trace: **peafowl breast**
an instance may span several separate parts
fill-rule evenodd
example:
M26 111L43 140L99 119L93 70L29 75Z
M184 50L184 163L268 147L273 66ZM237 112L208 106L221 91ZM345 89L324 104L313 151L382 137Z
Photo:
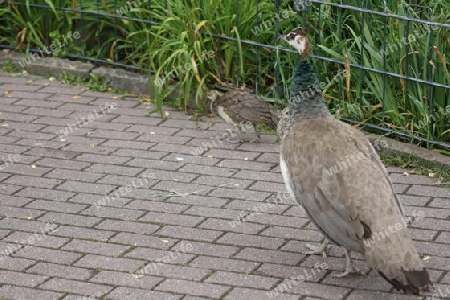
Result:
M241 131L246 131L249 127L253 127L256 135L256 137L252 142L260 140L260 136L255 125L258 124L265 124L275 131L277 128L278 118L275 109L269 104L261 100L255 95L247 91L241 90L231 90L220 96L216 90L212 90L208 92L208 96L211 100L211 111L222 118L226 122L235 126L239 134L235 142L240 142L242 141L240 137Z
M360 131L334 118L327 109L325 101L318 84L318 80L309 61L309 40L304 32L296 30L280 37L299 52L300 62L296 65L290 88L289 115L289 125L285 130L284 137L281 144L280 165L284 182L289 193L305 210L315 225L329 240L346 249L347 265L346 272L340 275L346 275L355 270L350 258L350 250L361 253L370 266L376 270L397 289L401 289L407 294L417 294L422 291L431 289L432 284L414 245L407 228L402 207L397 198L387 172L371 144Z

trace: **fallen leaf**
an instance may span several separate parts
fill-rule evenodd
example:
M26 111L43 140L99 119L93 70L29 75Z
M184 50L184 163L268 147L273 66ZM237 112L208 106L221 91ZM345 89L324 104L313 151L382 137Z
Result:
M173 179L173 181L178 182L178 180L177 179Z
M53 77L49 77L48 80L50 81L54 81L56 79Z
M248 157L246 157L243 159L247 161L248 159Z
M32 220L34 218L30 216L29 216L25 218L28 220Z
M10 94L14 91L12 90L7 90L6 89L5 94Z
M165 115L166 116L170 116L170 112L167 112L166 110Z
M31 168L35 169L36 167L37 166L33 164L32 166L31 164Z
M34 81L30 80L26 82L28 83L26 84L29 84L34 83L32 82Z
M65 142L67 140L65 139L60 139L61 142Z
M94 144L90 144L90 147L95 147L95 145Z
M169 241L170 240L162 239L160 240L164 243L168 243Z
M177 157L176 156L176 160L181 161L185 160L183 159L185 158Z
M153 131L149 133L152 135L156 135L156 132Z
M405 176L409 176L410 174L407 172L405 172L401 175Z
M1 125L0 126L2 127L6 127L10 126L6 123Z
M430 177L434 177L435 175L436 174L431 172L427 175Z
M134 274L132 276L137 279L140 279L144 277L144 275L140 275Z
M429 261L430 260L430 256L426 256L422 259L425 261Z
M208 155L208 158L213 158L213 156L212 155Z
M113 96L113 99L118 99L118 96Z
M80 96L76 95L78 96L73 96L73 99L80 99L82 97Z

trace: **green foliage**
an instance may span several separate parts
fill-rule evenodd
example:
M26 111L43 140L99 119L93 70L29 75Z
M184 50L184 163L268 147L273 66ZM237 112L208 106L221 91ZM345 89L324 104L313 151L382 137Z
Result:
M12 73L12 72L16 73L21 72L21 69L17 67L10 61L7 61L2 64L4 65L1 65L1 68L3 71Z
M23 5L0 6L0 43L8 43L27 52L33 47L44 47L71 31L80 33L81 38L56 50L53 55L63 57L69 53L136 66L146 71L152 80L152 100L158 110L169 101L183 109L202 109L206 89L219 86L243 86L253 89L276 104L285 104L289 85L296 62L296 54L276 49L251 45L248 41L274 46L276 34L285 33L305 22L309 31L313 54L345 62L345 66L318 59L312 61L319 80L329 82L324 90L330 110L337 116L390 127L416 136L450 142L450 90L382 74L371 70L362 71L353 65L361 65L372 69L383 70L450 86L448 54L450 50L450 32L447 28L431 29L428 25L325 5L312 5L304 17L291 9L292 2L282 2L277 12L274 2L269 0L248 1L202 0L169 0L155 1L133 0L121 2L114 0L25 0ZM448 24L449 0L417 0L427 9L389 0L384 8L380 1L364 1L367 9L381 11ZM344 4L361 7L361 1L349 0ZM47 4L49 9L38 8L32 4ZM348 77L339 76L344 68L349 73ZM238 40L220 39L210 33ZM173 100L174 90L182 91ZM196 100L195 104L188 99L193 95ZM415 39L407 40L411 33ZM75 10L60 10L61 7ZM281 48L289 48L284 43Z
M112 89L109 85L110 80L106 78L101 77L96 74L90 73L89 79L83 78L78 76L71 73L64 72L59 79L61 82L66 83L73 85L81 85L86 87L87 89L95 91L102 91L119 92Z

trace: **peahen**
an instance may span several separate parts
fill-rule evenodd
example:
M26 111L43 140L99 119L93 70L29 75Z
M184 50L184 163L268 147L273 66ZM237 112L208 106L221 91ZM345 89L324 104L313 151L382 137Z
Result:
M235 126L239 134L234 142L242 142L240 137L241 131L245 131L251 127L255 129L256 138L251 141L252 142L258 141L260 139L260 135L255 125L258 124L267 124L273 131L277 129L278 118L277 113L273 106L259 99L256 95L244 90L231 90L222 95L216 90L209 91L207 96L211 101L211 111L219 116L226 122Z
M396 196L386 170L371 144L361 132L347 124L335 119L328 110L317 79L309 60L310 45L305 33L297 29L280 38L295 48L300 53L300 62L296 65L290 88L289 119L281 145L280 165L284 181L290 194L305 210L315 225L329 240L346 249L347 266L345 272L338 277L357 271L350 258L350 251L360 252L372 268L376 269L381 275L397 289L401 289L407 294L415 294L432 288L432 284L414 245L406 226L403 209ZM317 252L324 251L327 243L326 239Z

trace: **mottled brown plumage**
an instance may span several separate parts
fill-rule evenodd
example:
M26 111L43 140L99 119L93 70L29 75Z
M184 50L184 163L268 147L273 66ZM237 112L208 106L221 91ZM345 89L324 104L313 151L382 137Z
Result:
M345 247L347 259L347 269L342 275L355 271L350 258L350 251L356 251L362 254L371 267L375 269L397 289L401 289L407 294L417 294L421 291L431 289L432 284L409 234L402 207L395 194L387 172L369 141L360 131L336 119L328 112L321 91L316 88L317 81L309 61L303 60L297 65L290 89L291 93L288 125L285 131L281 146L280 166L287 189L291 195L305 210L313 222L328 239L338 245ZM305 34L299 31L293 31L282 38L298 50L301 56L304 50L310 48Z
M255 124L265 124L274 130L276 130L278 121L277 114L271 105L261 100L255 95L243 90L231 90L220 96L217 91L213 90L208 93L208 97L212 100L211 105L211 109L213 113L218 115L228 123L234 125L240 133L241 131L246 131L249 127L253 127L257 137L254 141L259 140L260 136L256 128Z

